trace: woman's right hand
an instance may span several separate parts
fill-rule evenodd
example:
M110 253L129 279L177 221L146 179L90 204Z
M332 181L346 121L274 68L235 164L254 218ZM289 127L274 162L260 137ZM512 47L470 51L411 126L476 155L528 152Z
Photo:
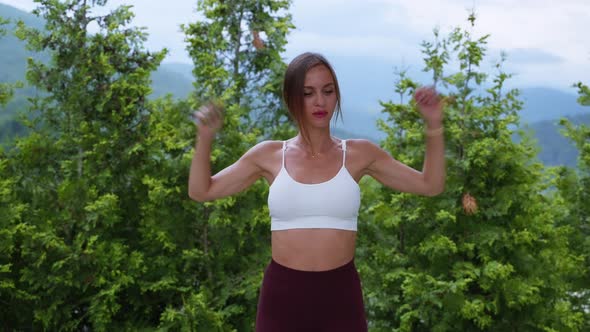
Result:
M213 103L209 103L204 105L192 114L192 117L198 129L198 135L202 137L204 136L209 138L213 138L218 130L222 127L223 123L223 114L222 107Z

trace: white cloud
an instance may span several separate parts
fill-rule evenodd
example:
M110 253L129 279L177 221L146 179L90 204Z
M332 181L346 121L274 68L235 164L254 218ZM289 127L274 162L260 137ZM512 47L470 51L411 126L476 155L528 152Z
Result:
M468 11L474 8L477 14L476 27L471 31L475 35L490 34L488 55L497 58L501 50L509 54L507 65L519 75L515 78L524 84L554 85L563 86L579 80L590 81L590 36L587 32L590 15L590 0L422 0L418 1L404 0L294 0L290 10L296 29L290 34L286 55L287 59L303 51L312 50L331 56L363 56L390 60L393 65L421 65L420 43L424 40L433 40L432 29L438 26L444 35L454 26L467 27ZM110 8L123 4L133 4L136 17L133 24L148 27L149 38L146 46L155 51L167 46L172 53L165 61L190 62L185 50L184 36L179 30L179 25L196 20L196 0L109 0ZM32 0L0 0L0 2L29 11L37 6ZM512 64L510 54L516 56ZM527 53L532 57L527 62Z
M147 0L140 1L136 0L109 0L108 4L110 8L114 8L123 5L129 4L133 5L132 11L135 12L134 25L147 27L149 37L146 43L146 47L152 50L157 51L168 47L169 53L164 62L191 62L185 49L184 34L181 32L180 25L190 23L195 21L201 16L196 13L196 1L181 1L177 0L171 1Z
M516 48L529 48L540 49L564 58L575 63L588 62L587 56L584 60L584 56L590 49L590 35L585 33L590 15L590 3L584 4L576 1L554 3L552 6L544 6L537 3L519 2L513 2L517 4L507 8L485 6L481 7L481 25L480 30L491 32L490 47L507 49Z
M30 11L37 7L37 3L36 5L32 0L2 0L0 3L6 4L25 11Z
M433 0L411 1L390 0L384 2L390 23L403 20L410 29L424 35L430 32L434 26L438 26L444 31L456 26L468 27L466 19L470 10L474 8L476 12L476 26L473 32L477 34L491 34L490 47L500 49L525 48L542 49L546 52L573 59L588 51L590 46L590 35L586 33L590 16L590 2L574 0L567 1L529 1L496 0L490 1L443 1Z
M522 1L504 0L488 0L484 1L466 0L451 0L442 2L437 0L405 1L401 0L383 0L382 4L387 15L387 20L392 23L403 22L407 29L423 39L432 40L432 27L440 27L441 33L448 33L452 27L460 26L468 29L476 36L491 35L488 41L488 55L497 57L501 50L508 53L507 67L518 74L515 78L518 82L528 85L540 84L564 88L579 80L590 81L590 36L587 32L590 18L590 0L526 0ZM518 57L518 65L511 64L510 55L521 56L523 48L532 52L529 63L523 57ZM474 28L469 27L466 19L471 9L475 9L477 20ZM560 63L553 61L539 62L537 55L543 54L547 58L561 59ZM415 46L420 43L416 39Z
M413 52L412 47L396 36L381 36L377 35L373 36L358 35L344 36L328 36L313 32L301 32L293 34L289 41L289 52L292 56L307 51L314 51L331 55L360 56L377 57L396 60L400 54L407 54Z

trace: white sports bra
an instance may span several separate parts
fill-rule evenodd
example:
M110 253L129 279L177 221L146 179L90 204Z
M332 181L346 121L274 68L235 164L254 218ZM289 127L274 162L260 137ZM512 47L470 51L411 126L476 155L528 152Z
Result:
M342 139L343 163L338 173L330 180L315 184L306 184L295 181L288 173L285 167L285 158L286 142L283 142L282 155L282 166L274 181L269 189L268 203L271 219L271 231L304 228L325 228L357 231L357 224L358 212L360 205L360 188L345 167L346 153L346 141Z

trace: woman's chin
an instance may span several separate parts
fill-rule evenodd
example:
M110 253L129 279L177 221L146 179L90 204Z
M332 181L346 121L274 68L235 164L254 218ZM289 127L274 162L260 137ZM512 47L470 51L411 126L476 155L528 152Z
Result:
M318 117L312 116L312 117L308 119L307 123L311 126L316 127L329 127L330 125L331 118L330 116Z
M321 129L330 128L330 121L326 119L321 121L314 120L316 121L308 121L307 126L309 128L314 128Z

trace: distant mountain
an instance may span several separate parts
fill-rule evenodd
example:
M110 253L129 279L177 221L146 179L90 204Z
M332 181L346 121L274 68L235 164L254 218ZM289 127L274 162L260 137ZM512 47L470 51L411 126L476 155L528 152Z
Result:
M193 73L192 75L193 65L191 64L184 63L168 62L164 62L160 65L163 67L168 71L173 73L180 74L186 79L191 82L193 81Z
M547 166L552 166L563 165L571 167L576 167L579 153L574 144L568 138L564 137L561 133L562 128L559 124L559 120L547 120L533 123L526 129L532 131L540 149L538 157L541 162ZM586 107L586 114L581 114L573 116L567 116L570 122L576 125L584 124L590 126L590 107Z
M532 123L542 121L554 120L566 116L574 116L588 114L588 108L577 103L577 95L572 87L572 93L566 93L558 90L546 88L526 88L521 90L521 94L520 98L524 103L523 109L520 113L521 121L528 123Z
M31 56L40 56L27 50L24 44L9 31L14 28L14 24L21 19L27 26L42 29L44 25L43 20L31 14L7 5L0 4L0 16L13 22L4 28L9 30L7 34L0 38L0 82L12 82L23 79L26 66L26 59Z
M32 57L36 59L47 59L47 55L32 53L26 49L24 44L10 32L14 29L14 25L18 20L22 20L27 26L38 28L42 28L44 24L42 20L31 14L7 5L0 4L0 16L11 21L11 23L3 27L8 30L5 36L0 37L0 82L7 83L13 83L17 81L24 81L27 57ZM0 109L0 127L1 131L0 136L5 136L8 132L17 127L15 124L8 126L12 129L3 128L2 124L14 119L15 110L23 106L26 102L26 97L34 94L33 90L29 88L16 91L13 100L7 105L5 109Z
M170 64L162 63L157 71L153 72L151 76L153 93L149 98L158 98L170 93L176 98L186 98L193 89L190 73L193 66L181 64L188 70L188 74L178 71L178 64Z

